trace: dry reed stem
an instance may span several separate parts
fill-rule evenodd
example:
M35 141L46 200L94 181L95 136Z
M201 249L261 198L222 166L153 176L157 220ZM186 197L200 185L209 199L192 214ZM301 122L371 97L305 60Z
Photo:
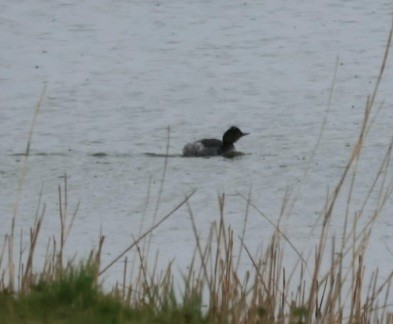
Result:
M151 226L156 222L156 220L159 208L161 201L162 195L164 188L164 182L165 182L168 165L169 150L170 142L170 126L168 126L167 129L167 137L165 155L163 170L160 182L157 199L155 206L155 208L153 214ZM151 241L151 235L147 240L143 250L144 250L144 255L148 255Z
M196 191L197 190L193 190L190 194L186 196L184 200L181 202L168 213L141 235L130 245L125 249L115 258L107 265L101 270L99 271L99 275L101 275L111 267L129 251L134 247L135 247L135 242L138 243L151 233L165 221L170 217L179 209L185 204L186 204Z
M345 180L349 171L353 166L354 163L356 168L356 166L364 143L366 132L369 126L369 118L376 96L382 76L384 72L392 38L393 28L393 24L389 34L389 35L381 67L373 93L368 98L365 109L363 122L360 131L358 139L352 151L351 155L342 175L338 183L334 189L326 210L325 210L322 230L315 258L315 267L309 297L308 306L309 310L314 308L317 292L319 271L327 235L327 226L330 221L335 203L339 195ZM357 284L362 284L359 280L359 272L357 272L356 281ZM352 302L356 304L358 308L358 300L355 295ZM359 288L355 285L355 289Z
M33 226L30 230L30 246L25 271L23 275L22 282L22 290L26 291L30 286L31 288L31 284L33 280L33 258L38 237L41 227L42 222L44 217L46 208L45 203L41 213L41 214L37 219L36 217L35 222Z
M205 254L207 253L202 253L202 251L201 244L194 217L189 201L187 201L188 212L191 220L192 228L196 243L196 247L199 255L201 264L201 268L203 271L203 275L205 280L206 280L208 287L210 291L210 295L213 295L213 284L210 279L208 275L208 271L207 268ZM210 240L207 242L211 242Z
M331 83L329 90L328 100L326 104L326 107L324 116L317 139L311 151L307 166L301 179L303 179L298 184L298 188L296 192L292 195L295 189L289 190L289 193L286 193L286 197L283 204L283 208L281 212L282 215L287 214L287 218L291 213L299 195L300 191L299 189L302 184L307 180L313 163L325 130L326 126L332 103L333 97L336 81L339 63L339 56L337 56L336 59L334 71L332 78ZM288 208L285 207L288 206Z
M57 254L57 267L60 274L61 275L64 267L63 262L63 257L65 245L70 231L74 222L76 216L80 205L79 201L76 206L74 211L71 216L71 220L68 222L68 198L67 173L64 176L64 191L59 184L58 189L59 208L60 230L60 249Z
M249 205L261 216L266 220L267 220L270 225L284 238L294 251L299 257L300 259L305 265L307 268L307 263L305 259L303 257L301 253L290 240L287 235L283 232L281 230L278 225L277 225L272 221L271 221L269 217L260 210L255 204L250 201L249 200ZM246 197L244 197L241 193L237 193L243 200L248 201Z
M243 226L241 233L241 239L244 240L246 232L247 225L248 221L250 204L251 200L251 186L248 193L246 204L246 207L244 219ZM235 269L236 272L238 272L239 267L241 258L242 256L242 252L243 250L242 245L239 245L238 257L237 262Z
M30 153L30 148L37 118L46 92L47 85L45 83L37 104L35 110L31 124L28 137L26 149L25 153L23 157L23 163L17 189L16 198L13 207L13 215L11 223L11 229L10 234L8 238L8 273L9 287L10 291L14 291L14 267L15 267L13 258L14 248L14 236L15 224L18 216L19 210L19 206L25 180L27 173L28 158Z

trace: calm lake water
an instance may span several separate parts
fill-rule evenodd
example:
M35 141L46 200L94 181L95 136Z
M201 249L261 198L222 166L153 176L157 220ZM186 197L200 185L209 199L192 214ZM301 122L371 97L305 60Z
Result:
M158 219L173 208L189 193L197 189L190 202L201 236L207 236L209 226L219 215L217 195L226 193L226 219L238 236L242 228L246 204L240 195L247 196L250 192L254 203L275 223L278 219L286 193L290 190L297 199L283 225L288 236L300 250L314 242L311 230L318 220L328 193L338 182L359 131L368 94L372 91L380 67L391 22L392 2L387 0L329 1L189 1L179 0L157 1L70 0L53 3L41 0L5 0L0 3L0 120L0 161L1 237L8 233L24 157L17 154L24 153L35 106L46 83L47 87L34 130L26 178L24 182L17 221L17 233L27 233L33 222L41 187L47 208L40 243L44 247L49 237L59 234L58 187L64 174L68 175L68 203L71 211L79 200L81 204L67 245L70 255L84 256L97 243L100 230L106 236L103 259L105 264L117 256L137 235L143 218L147 227L152 221L159 198ZM376 117L365 144L350 210L352 215L360 208L391 140L393 120L393 100L392 95L393 66L390 58L372 115ZM175 258L176 268L181 270L189 261L195 244L187 208L182 208L153 233L152 249L159 249L162 265ZM233 124L252 134L238 141L236 148L246 155L232 160L221 158L183 158L179 156L185 143L203 137L220 137ZM370 245L370 261L381 268L381 278L393 269L393 201L389 199L375 226ZM274 230L256 211L250 210L246 241L254 252ZM345 208L337 208L330 235L341 234ZM168 134L170 125L169 154L162 193L159 195ZM329 96L337 60L338 64L331 106L327 112ZM316 154L311 157L326 116L326 123ZM114 269L107 280L118 274ZM374 198L366 210L372 210ZM368 221L369 212L361 222Z

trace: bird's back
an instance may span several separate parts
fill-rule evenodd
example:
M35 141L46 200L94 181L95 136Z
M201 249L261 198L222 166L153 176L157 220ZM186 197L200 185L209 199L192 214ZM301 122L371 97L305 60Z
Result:
M221 140L215 139L204 139L186 144L183 149L183 155L186 156L211 156L220 155L221 153L222 144L223 144Z

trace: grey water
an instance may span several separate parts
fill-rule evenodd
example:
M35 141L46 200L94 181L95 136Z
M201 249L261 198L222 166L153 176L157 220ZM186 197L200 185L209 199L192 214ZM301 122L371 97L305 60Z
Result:
M301 248L310 244L310 229L317 223L328 192L337 184L352 150L362 122L367 96L373 89L382 59L391 22L392 5L390 1L321 1L313 3L302 1L164 1L125 1L93 0L50 3L41 0L3 1L0 5L0 121L0 160L1 238L9 232L29 131L35 108L45 83L47 87L34 129L28 161L28 172L23 184L16 229L26 234L33 223L40 192L47 207L40 244L44 247L48 239L59 232L58 189L66 173L68 181L68 203L71 211L80 201L80 207L67 246L70 254L84 255L97 243L100 232L105 235L103 262L108 262L118 255L138 233L142 222L147 226L170 211L190 192L197 190L190 202L201 235L207 236L209 225L219 216L217 196L226 193L226 220L236 232L243 227L247 195L274 223L279 217L284 199L289 191L296 199L285 222L286 234ZM393 119L392 85L393 67L389 59L372 114L374 121L364 148L351 209L354 213L367 193L391 140ZM195 244L187 208L182 208L155 231L151 246L160 250L160 261L164 264L173 259L181 270L190 259ZM232 124L251 134L236 143L236 149L247 154L237 158L181 158L183 144L201 138L219 138ZM390 198L375 226L371 245L371 259L383 268L392 264L393 237L392 202ZM254 252L273 229L257 212L251 211L245 241ZM343 215L339 210L331 231L341 233ZM337 70L330 107L328 103L336 64ZM322 136L315 150L322 129Z

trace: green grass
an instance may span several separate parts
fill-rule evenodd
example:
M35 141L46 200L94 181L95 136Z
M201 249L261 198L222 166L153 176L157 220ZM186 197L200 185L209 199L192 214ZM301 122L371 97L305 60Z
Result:
M206 322L201 315L200 309L178 305L176 300L168 294L168 299L158 312L153 303L142 303L137 307L127 306L117 293L103 293L97 284L97 269L90 265L82 265L78 267L69 267L60 278L53 281L40 280L30 288L28 293L11 294L3 292L0 296L0 313L1 323L201 323Z

